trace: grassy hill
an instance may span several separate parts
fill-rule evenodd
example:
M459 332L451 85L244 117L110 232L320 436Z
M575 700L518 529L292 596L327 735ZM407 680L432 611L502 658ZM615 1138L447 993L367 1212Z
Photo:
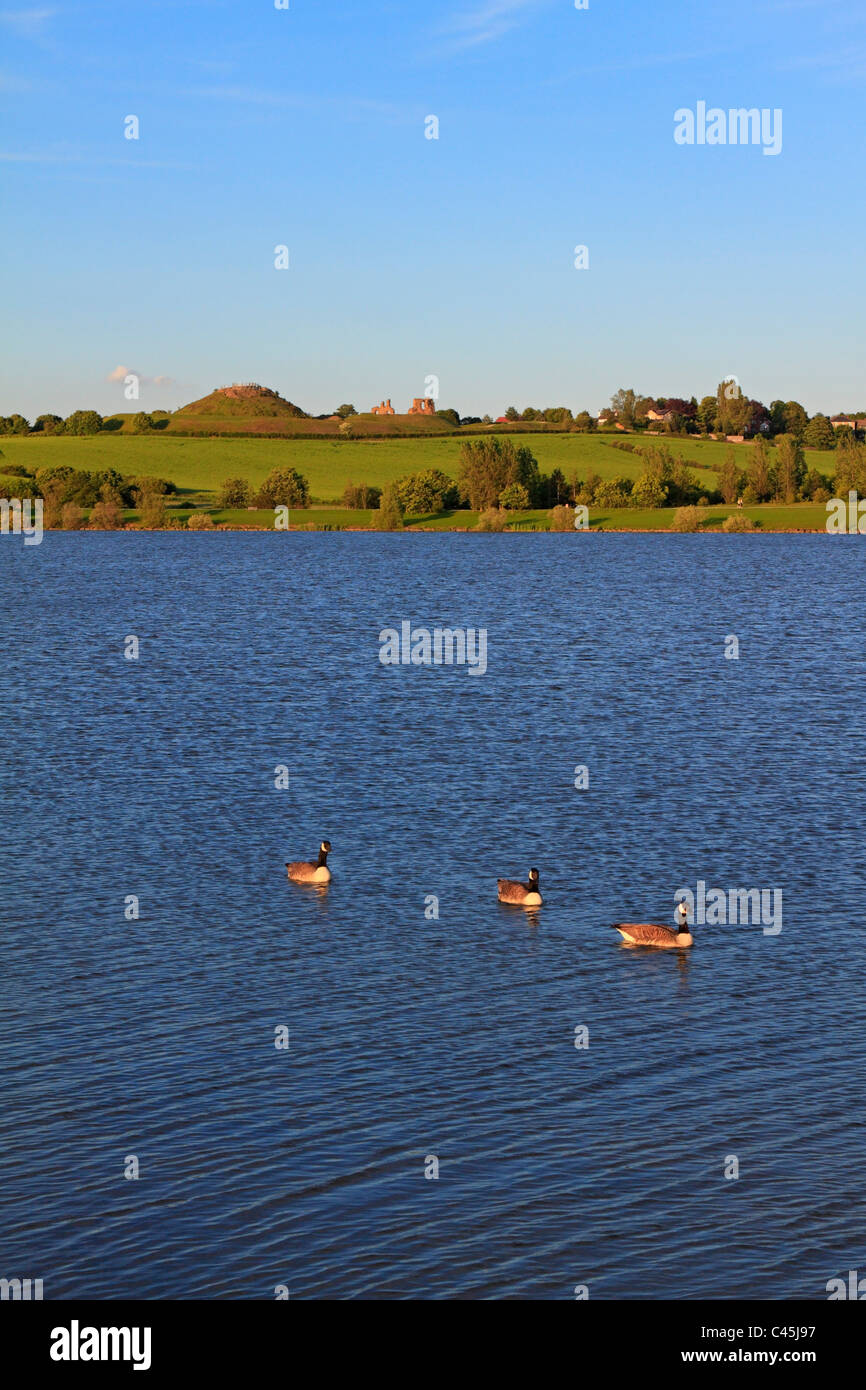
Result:
M286 418L306 418L306 413L299 407L281 397L278 392L254 383L233 385L216 389L207 396L182 407L172 415L172 421L184 416L201 417L211 417L228 420L246 420L257 417Z
M347 422L336 418L314 418L273 390L253 384L218 388L202 399L187 404L167 418L164 432L179 435L233 436L326 437L337 439L360 437L410 437L447 434L453 427L448 421L437 418L411 415L380 416L369 413L352 416ZM129 432L128 423L124 421L122 432Z

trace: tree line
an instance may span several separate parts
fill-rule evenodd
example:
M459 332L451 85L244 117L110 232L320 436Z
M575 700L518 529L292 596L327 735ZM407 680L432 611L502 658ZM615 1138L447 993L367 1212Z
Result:
M503 419L510 423L543 423L583 432L619 425L628 432L652 429L671 434L712 434L774 437L788 434L804 446L821 449L835 449L840 436L853 433L856 420L866 419L866 411L847 413L853 427L834 428L828 415L819 411L812 417L798 400L773 400L769 406L746 395L734 377L718 384L715 394L700 399L643 395L632 388L620 388L611 398L611 405L596 418L586 409L574 412L568 406L506 408ZM0 416L0 435L51 434L84 435L121 430L124 420L118 416L103 417L96 410L76 410L64 419L56 414L41 414L31 425L23 415ZM145 433L166 428L170 418L168 412L139 412L131 417L130 426L133 433ZM437 409L436 416L454 427L497 424L489 414L461 416L455 409ZM334 413L346 422L358 413L353 405L343 403ZM665 418L650 421L650 412Z
M652 428L673 434L714 434L772 438L789 434L801 445L819 449L834 449L841 437L854 434L853 423L866 417L866 412L842 417L852 420L852 427L834 428L829 416L820 412L811 417L801 402L774 400L767 406L759 400L748 397L733 377L719 383L714 395L689 399L642 396L631 388L622 388L612 396L610 408L600 412L599 426L622 424L624 429L637 431ZM650 421L650 411L667 417L660 421Z

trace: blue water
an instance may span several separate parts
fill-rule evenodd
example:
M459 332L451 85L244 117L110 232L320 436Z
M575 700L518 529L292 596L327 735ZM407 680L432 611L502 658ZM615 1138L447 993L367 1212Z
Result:
M849 537L139 534L48 534L39 548L0 538L3 715L0 1031L0 1276L43 1278L46 1298L271 1298L282 1283L294 1297L564 1298L585 1283L592 1298L824 1298L827 1280L866 1265L864 733L864 546ZM703 879L709 886L783 889L783 932L704 925L690 954L629 952L608 926L619 919L671 921L675 891ZM378 631L402 622L488 629L488 672L380 665ZM539 866L546 902L535 919L495 902L496 876L520 876ZM331 838L333 882L324 893L288 884L283 861L314 856L321 836ZM140 897L140 920L124 920L126 896ZM589 789L574 789L575 765L589 767ZM128 634L140 638L139 660L122 656ZM290 767L289 789L273 786L277 765ZM439 920L424 917L427 894L439 897ZM723 657L730 634L740 639L739 661ZM289 1028L289 1051L274 1048L278 1027Z

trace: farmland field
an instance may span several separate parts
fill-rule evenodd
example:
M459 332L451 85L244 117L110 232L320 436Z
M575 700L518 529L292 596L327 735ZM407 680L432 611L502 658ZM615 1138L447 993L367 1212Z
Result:
M170 479L184 492L216 495L226 477L244 477L255 487L278 465L291 465L308 479L313 501L338 502L348 481L380 487L405 475L434 467L453 477L457 475L461 441L459 437L368 440L187 439L162 434L121 436L107 433L84 437L4 437L0 446L7 463L35 470L55 463L86 470L113 468L124 475L151 475ZM567 479L594 471L603 478L638 476L642 469L641 457L615 445L625 442L643 447L666 443L673 454L696 466L700 480L712 485L728 449L733 448L740 468L746 465L752 446L688 438L628 437L573 433L511 435L516 446L530 446L544 474L558 467ZM808 449L807 465L830 475L834 470L834 453ZM636 525L633 512L628 527Z

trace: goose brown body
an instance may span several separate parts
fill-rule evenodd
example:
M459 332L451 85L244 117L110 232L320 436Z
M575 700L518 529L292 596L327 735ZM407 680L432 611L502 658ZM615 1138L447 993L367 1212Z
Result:
M539 875L537 869L530 869L528 883L504 879L497 879L498 897L499 902L525 906L539 906L543 902L539 889Z
M685 948L693 945L693 939L686 926L685 930L680 931L658 924L649 924L621 923L613 925L613 929L618 931L627 944L669 949Z
M302 883L328 883L331 879L331 873L327 866L327 856L330 850L331 846L329 841L322 841L317 861L293 861L286 864L288 878L292 881Z

